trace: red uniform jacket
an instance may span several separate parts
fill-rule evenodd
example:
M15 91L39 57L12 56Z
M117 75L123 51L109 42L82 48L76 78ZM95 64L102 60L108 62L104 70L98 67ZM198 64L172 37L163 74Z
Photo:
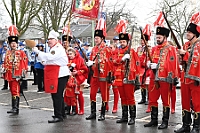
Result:
M127 50L128 50L128 47L127 47L123 49L122 48L118 49L118 53L116 57L113 60L113 62L116 67L116 69L114 73L115 79L113 83L113 85L118 86L122 86L124 82L123 81L125 77L125 73L126 69L125 67L125 63L126 62L122 61L122 58ZM137 54L132 48L130 51L130 60L127 81L128 79L127 84L135 84L136 78L137 75L138 79L139 81L140 69L140 62Z
M146 48L141 46L137 48L137 53L139 57L140 61L140 65L141 67L140 68L141 84L143 79L141 78L145 77L144 81L143 81L145 84L146 78L147 77L151 76L150 75L151 70L148 68L147 67L147 62L149 59L148 57L147 59L147 54L145 50L143 49ZM146 72L145 74L145 70L146 68Z
M75 82L76 79L72 76L71 75L67 83L65 92L65 96L68 97L75 97L76 96L75 92L76 86L76 80Z
M112 72L113 67L112 58L112 52L110 48L106 46L106 44L105 43L101 43L100 46L97 46L93 47L90 58L90 60L94 60L95 57L95 63L92 67L92 69L94 72L93 77L98 77L99 79L99 81L107 81L107 77L109 72ZM98 54L100 55L96 57L97 54Z
M78 72L76 76L75 74L76 82L77 80L77 85L80 86L85 80L86 78L87 80L88 74L88 69L85 63L83 58L81 57L79 53L76 53L76 55L74 59L72 60L69 59L69 63L68 66L72 65L71 64L71 63L75 63L76 65L74 69L75 70L79 71Z
M165 41L162 45L158 45L154 47L153 46L152 53L152 58L153 62L158 64L158 69L157 67L156 75L152 74L151 77L151 78L155 76L155 81L163 81L174 84L173 83L177 82L179 75L179 65L177 55L177 51L175 47L171 45L166 42Z
M3 65L3 69L4 67L6 71L4 79L5 78L7 81L11 81L16 79L17 78L21 78L25 77L25 71L29 70L28 69L28 60L26 54L25 55L24 51L18 50L16 50L12 53L11 49L10 51L9 49L6 53L5 60Z
M199 40L193 44L192 45L188 42L184 45L184 49L187 51L185 55L184 56L183 60L186 61L187 65L187 66L186 70L185 75L181 75L185 77L185 81L186 85L188 83L194 82L194 80L200 82L200 40ZM183 83L183 78L181 80ZM189 52L190 47L191 49ZM184 74L183 71L182 74Z

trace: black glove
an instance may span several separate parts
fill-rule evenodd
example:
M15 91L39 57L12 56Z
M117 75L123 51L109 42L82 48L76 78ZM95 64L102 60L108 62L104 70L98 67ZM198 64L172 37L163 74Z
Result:
M178 78L174 78L173 85L176 86L179 82Z
M197 81L195 80L194 84L195 86L199 86L200 85L199 81Z

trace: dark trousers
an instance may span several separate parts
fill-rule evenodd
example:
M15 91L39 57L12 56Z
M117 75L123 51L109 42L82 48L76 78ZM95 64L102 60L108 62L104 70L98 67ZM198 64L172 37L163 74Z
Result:
M4 79L4 84L3 88L8 89L8 81Z
M38 77L36 69L34 68L34 65L32 69L33 69L33 74L34 74L34 84L37 84L37 81L39 81L37 79ZM32 67L32 66L31 66Z
M64 111L64 101L63 92L66 86L69 76L64 76L66 77L62 77L58 79L58 88L57 93L53 93L51 94L53 102L54 112L55 117L62 119L63 119L64 113L63 115Z
M42 69L36 69L37 73L38 78L37 76L38 91L43 91L44 89L44 70Z
M22 78L21 82L20 89L25 90L29 89L28 88L27 80L23 80Z

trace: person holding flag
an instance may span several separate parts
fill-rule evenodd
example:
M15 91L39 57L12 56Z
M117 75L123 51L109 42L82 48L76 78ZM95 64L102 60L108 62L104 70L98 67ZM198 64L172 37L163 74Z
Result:
M113 82L113 86L117 86L120 96L121 100L122 112L122 117L121 119L116 121L116 123L127 123L127 121L129 126L135 124L136 112L136 108L134 94L136 84L139 82L139 76L140 64L138 56L136 52L132 49L131 48L131 42L129 45L129 41L131 40L130 36L126 31L127 21L121 19L115 29L119 34L120 47L117 52L119 53L114 57L113 61L114 67L115 65L115 70L114 75L115 79ZM128 109L129 107L130 120L128 121ZM127 78L127 80L124 79ZM131 52L126 52L129 51Z
M161 95L161 97L163 105L163 111L162 124L157 128L160 129L164 129L168 128L168 124L170 109L170 93L172 88L174 88L173 86L178 82L179 72L179 67L176 48L169 44L167 40L168 35L169 37L170 30L164 27L162 27L162 23L159 23L160 21L156 21L155 25L160 24L156 29L156 37L157 43L158 45L152 48L151 57L151 61L147 62L147 66L153 71L151 71L149 88L149 104L151 108L151 121L148 123L144 125L144 127L148 127L157 126L158 124L158 100ZM159 15L161 21L163 17Z
M93 48L90 56L90 60L86 63L88 67L92 66L92 70L94 71L92 78L91 76L90 91L91 110L91 114L87 117L86 116L86 120L96 119L96 96L98 89L99 88L100 88L102 99L101 114L99 118L97 119L100 121L105 120L105 114L106 106L108 103L109 84L108 83L110 77L111 79L112 65L112 53L111 49L107 46L106 45L104 41L106 36L106 24L104 19L102 18L100 18L97 24L95 32L94 31L95 43L96 44Z
M183 124L181 128L177 130L174 131L177 133L189 132L192 133L199 133L200 119L200 104L199 100L200 92L200 59L196 57L199 57L200 49L200 41L198 38L200 34L200 25L198 25L198 24L200 20L200 12L198 12L193 15L191 19L191 23L189 25L188 24L186 37L189 41L184 44L183 49L178 50L181 56L182 54L183 59L182 63L181 80L181 90L182 116L182 120ZM191 101L192 103L194 112L193 127L193 128L190 132L191 118Z
M148 42L150 39L151 33L150 24L147 24L143 30L141 36L141 47L140 45L137 49L137 53L140 59L141 69L141 73L140 80L142 84L141 87L141 94L142 98L140 102L137 103L140 104L148 104L148 97L147 99L148 93L148 85L146 81L147 79L148 81L149 77L150 69L146 67L148 66L146 65L148 60L149 60L148 57ZM148 105L148 110L147 108L146 112L150 112L150 108Z

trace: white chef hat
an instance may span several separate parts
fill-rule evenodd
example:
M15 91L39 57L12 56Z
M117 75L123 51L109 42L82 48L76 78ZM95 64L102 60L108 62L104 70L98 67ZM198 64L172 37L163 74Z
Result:
M55 30L51 30L49 33L48 39L53 39L51 38L58 40L59 34L60 33L53 31Z

